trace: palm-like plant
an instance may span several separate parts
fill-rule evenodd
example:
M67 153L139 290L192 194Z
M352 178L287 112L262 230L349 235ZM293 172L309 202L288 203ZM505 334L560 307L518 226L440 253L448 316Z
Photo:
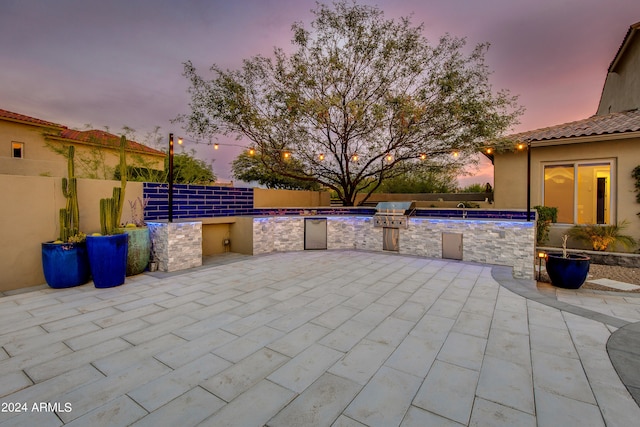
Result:
M569 230L570 236L586 243L590 244L595 251L606 251L616 243L620 243L627 249L633 249L636 244L636 240L632 237L621 233L624 228L628 225L627 221L622 221L621 223L609 225L576 225Z

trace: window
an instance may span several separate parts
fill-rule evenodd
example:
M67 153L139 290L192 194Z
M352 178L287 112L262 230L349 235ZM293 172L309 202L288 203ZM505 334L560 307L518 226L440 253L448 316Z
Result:
M18 142L12 142L12 157L15 158L23 158L24 156L24 143Z
M571 163L548 165L544 165L544 206L558 207L558 222L573 224L611 224L612 202L611 197L613 161L597 162Z

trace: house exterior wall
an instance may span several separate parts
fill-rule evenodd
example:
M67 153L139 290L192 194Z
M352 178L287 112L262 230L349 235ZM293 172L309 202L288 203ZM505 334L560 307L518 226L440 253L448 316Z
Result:
M31 125L0 119L0 174L62 177L67 175L67 162L63 155L58 154L48 147L47 143L57 146L70 145L69 141L62 142L45 138L45 133L55 133L55 129L45 127L37 125ZM75 143L76 148L75 159L76 177L84 178L112 179L115 166L119 164L119 150L110 148L96 147L80 143ZM145 166L156 169L164 170L164 156L133 153L129 152L127 156L127 164L132 165ZM13 142L19 142L24 144L24 158L13 158L11 148Z
M39 176L37 175L66 176L66 160L61 156L56 154L51 150L45 146L45 141L43 133L46 129L40 126L22 124L9 121L0 120L0 173L5 174ZM11 149L13 142L19 142L24 144L24 158L13 158Z
M622 139L550 146L533 146L531 150L531 207L543 204L543 165L566 161L587 161L607 159L613 160L612 171L613 179L611 191L614 202L611 222L620 222L625 220L630 224L625 233L640 239L640 218L637 214L640 210L640 204L636 203L635 182L631 175L632 170L640 164L640 138ZM500 209L526 208L527 176L527 152L520 152L496 154L494 159L494 186L495 208Z
M613 70L607 74L606 80L597 112L598 115L631 110L640 108L640 73L637 71L640 70L640 35L636 32L625 50L623 55Z

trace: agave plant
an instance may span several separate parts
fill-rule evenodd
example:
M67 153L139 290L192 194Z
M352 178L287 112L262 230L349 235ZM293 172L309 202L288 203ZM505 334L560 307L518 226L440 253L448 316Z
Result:
M636 244L635 238L622 234L622 230L629 224L625 221L620 222L622 223L609 225L577 225L568 230L571 237L591 245L593 250L598 251L606 251L617 243L622 244L625 248L629 250L634 248Z

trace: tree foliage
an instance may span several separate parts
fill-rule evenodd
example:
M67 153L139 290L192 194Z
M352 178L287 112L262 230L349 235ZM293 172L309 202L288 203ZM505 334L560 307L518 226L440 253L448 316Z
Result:
M449 167L445 168L435 167L429 164L423 164L419 167L415 167L411 168L405 173L383 181L376 191L383 193L447 193L454 192L457 188L457 168Z
M299 22L292 25L294 53L287 55L282 48L275 48L271 58L256 56L245 60L240 70L224 70L213 64L213 80L205 80L189 61L184 64L184 76L190 80L191 112L180 117L188 132L203 139L220 134L248 138L255 148L264 167L277 174L301 180L317 182L335 191L345 205L352 205L358 192L365 191L370 195L387 179L403 174L417 165L422 154L437 163L460 163L477 151L483 139L494 138L513 125L522 111L508 91L493 92L488 80L489 71L483 59L489 45L481 43L465 54L465 40L446 35L433 45L422 35L423 25L413 26L407 17L397 21L385 19L382 11L374 7L341 1L329 6L318 3L310 30ZM296 162L286 161L283 152L291 153ZM459 155L455 158L450 155L455 150Z
M281 175L266 167L265 164L270 162L262 159L260 154L254 155L250 155L246 153L241 153L232 163L232 171L234 178L247 182L256 182L269 188L279 189L302 190L320 190L320 186L316 181L300 180L292 177ZM300 162L294 158L289 160L294 163L294 169L301 167L296 163Z

